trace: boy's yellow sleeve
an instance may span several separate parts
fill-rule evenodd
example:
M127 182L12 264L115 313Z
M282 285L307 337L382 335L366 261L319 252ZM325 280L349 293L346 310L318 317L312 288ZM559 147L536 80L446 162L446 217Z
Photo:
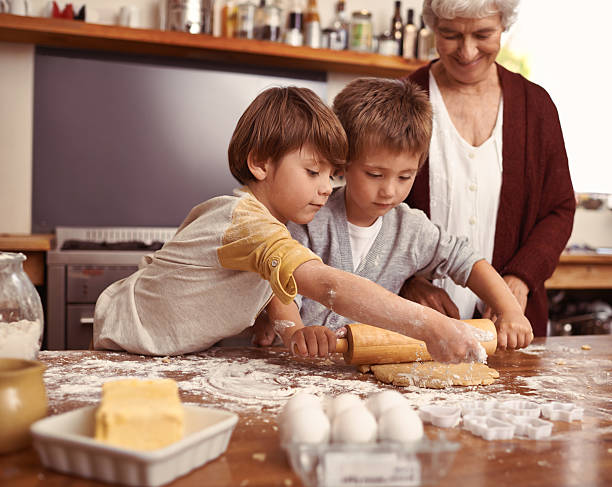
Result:
M298 291L293 274L294 270L305 262L312 260L322 260L311 251L293 239L286 227L272 216L263 205L253 198L243 198L232 213L232 222L223 235L222 246L217 249L217 253L221 266L225 268L258 273L261 277L269 282L275 295L285 304L289 304L295 297Z

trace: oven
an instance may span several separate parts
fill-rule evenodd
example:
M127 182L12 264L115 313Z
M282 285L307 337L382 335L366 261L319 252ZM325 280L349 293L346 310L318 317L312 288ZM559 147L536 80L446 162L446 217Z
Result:
M108 285L135 272L142 257L155 251L174 235L176 228L162 227L56 227L56 249L47 252L46 304L45 345L48 350L87 349L91 345L94 310L97 298Z

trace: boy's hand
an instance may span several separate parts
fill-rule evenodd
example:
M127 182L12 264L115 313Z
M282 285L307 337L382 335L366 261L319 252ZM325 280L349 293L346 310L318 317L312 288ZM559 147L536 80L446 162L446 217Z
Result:
M529 345L534 338L531 325L525 316L520 313L507 313L498 315L495 324L498 331L497 344L498 350L523 348Z
M405 282L400 291L401 296L409 300L433 309L445 315L456 319L460 318L459 310L455 304L444 289L434 286L431 282L421 277L415 276Z
M266 312L262 312L256 319L253 325L253 332L252 341L253 345L258 346L271 346L275 339L275 332L272 324L270 322Z
M336 334L330 329L324 326L309 326L300 328L293 333L289 342L289 349L295 355L314 357L326 357L331 353L335 352L336 342Z
M445 317L429 329L431 336L425 339L427 349L429 353L434 361L456 363L480 361L486 360L486 352L482 355L484 349L471 332L471 327L465 323L451 318Z

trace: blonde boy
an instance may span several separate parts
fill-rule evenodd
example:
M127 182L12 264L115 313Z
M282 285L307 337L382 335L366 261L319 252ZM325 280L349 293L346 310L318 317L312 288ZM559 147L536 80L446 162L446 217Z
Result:
M336 96L333 107L347 134L349 149L345 172L346 186L335 190L325 207L306 225L288 224L293 237L315 252L327 264L374 281L394 293L399 293L404 281L418 273L426 277L450 276L457 284L469 287L497 312L498 341L501 347L526 347L533 338L530 324L524 316L518 303L497 272L470 247L467 239L449 235L433 224L421 211L411 209L403 202L411 190L415 176L427 155L432 127L432 110L426 94L409 81L371 78L363 78L351 82ZM308 325L322 325L336 331L351 320L305 297L301 305L301 320ZM319 354L319 343L325 344L327 332L315 326L308 333L310 342L294 340L302 353ZM364 294L363 299L370 303L370 297Z
M293 239L285 225L289 221L301 224L309 223L331 195L330 175L343 165L347 148L346 137L337 118L312 91L302 88L269 88L256 98L241 117L233 134L228 151L230 170L243 187L230 196L213 198L193 208L172 239L148 258L144 266L132 275L111 285L102 293L96 305L94 327L94 347L157 355L175 355L203 350L225 337L233 336L250 326L269 302L268 315L276 322L290 306L296 310L293 300L298 292L358 321L368 322L425 340L432 355L440 360L457 361L478 356L478 344L462 324L435 311L405 300L366 279L324 265L319 257ZM361 307L365 295L373 301ZM283 331L293 335L296 330L289 328ZM336 347L332 336L330 347Z

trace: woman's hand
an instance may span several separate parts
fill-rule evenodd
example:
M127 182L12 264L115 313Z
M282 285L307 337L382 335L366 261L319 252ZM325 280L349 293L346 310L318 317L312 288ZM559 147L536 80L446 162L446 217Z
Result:
M288 346L292 354L300 356L319 357L325 357L336 351L336 334L330 329L324 326L307 326L297 329L291 336Z
M444 290L435 286L430 282L424 278L415 276L405 282L400 292L400 296L417 303L426 306L452 318L459 319L460 317L458 308L448 295Z
M497 328L497 348L502 350L507 349L511 349L524 348L530 344L534 337L532 330L531 324L523 314L518 313L506 313L498 315L495 324Z

